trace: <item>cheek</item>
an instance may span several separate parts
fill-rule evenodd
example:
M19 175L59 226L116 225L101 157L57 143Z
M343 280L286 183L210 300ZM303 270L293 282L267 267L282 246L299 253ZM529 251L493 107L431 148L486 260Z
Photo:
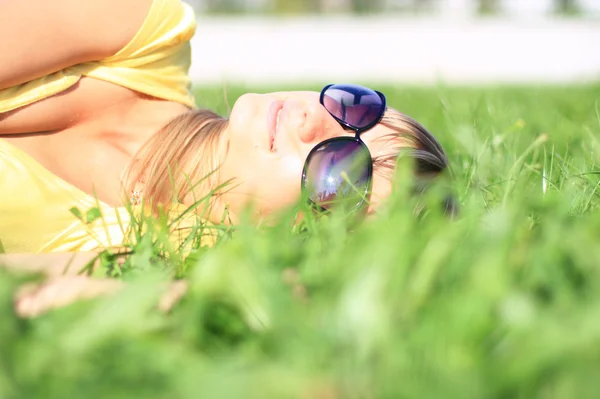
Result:
M278 158L248 150L244 155L240 154L235 154L223 165L221 177L223 182L231 179L230 191L222 198L228 203L231 210L234 214L239 214L247 205L252 205L259 214L265 216L276 211L295 204L301 196L300 183L303 163L293 157L284 157Z
M297 158L289 157L281 157L283 158L268 159L269 162L263 162L256 164L254 170L250 170L247 181L248 184L246 188L251 194L256 203L254 204L262 211L267 212L292 205L300 198L300 183L301 179L302 165Z
M373 182L372 191L370 199L370 206L368 210L368 214L372 214L383 207L386 201L390 196L392 192L392 183L389 178L384 177L377 173L373 173Z
M299 191L302 169L302 165L298 158L294 157L283 157L275 160L277 162L270 162L262 165L261 172L254 175L255 186L261 194L268 194L272 192L278 192L282 196L288 197L297 195Z

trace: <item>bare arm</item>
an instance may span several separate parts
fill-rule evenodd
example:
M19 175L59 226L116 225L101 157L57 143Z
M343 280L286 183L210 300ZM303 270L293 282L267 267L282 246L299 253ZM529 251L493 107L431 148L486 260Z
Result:
M85 276L77 275L80 270L97 258L98 253L88 252L74 253L17 254L0 254L0 268L7 269L15 273L40 273L47 276L46 282L39 284L35 283L25 284L18 289L15 295L15 310L22 316L31 317L36 316L51 309L67 305L78 300L92 298L114 292L119 289L122 283L112 279L95 279Z
M82 269L96 258L99 254L92 252L76 252L72 253L54 253L32 254L0 254L0 269L6 269L18 273L39 273L51 277L56 277L66 275L77 275Z
M73 253L19 254L0 254L0 269L7 269L16 272L42 273L49 277L43 284L27 284L20 287L15 296L15 308L18 314L25 317L34 317L53 309L68 305L79 300L89 299L113 293L123 287L123 283L117 280L93 278L77 275L80 270L94 260L98 254L91 252ZM186 281L178 281L169 285L166 291L159 300L158 308L163 311L168 311L185 293L187 289Z
M153 0L0 0L0 90L9 87L23 83L80 63L102 59L115 54L132 39L141 26L149 11Z

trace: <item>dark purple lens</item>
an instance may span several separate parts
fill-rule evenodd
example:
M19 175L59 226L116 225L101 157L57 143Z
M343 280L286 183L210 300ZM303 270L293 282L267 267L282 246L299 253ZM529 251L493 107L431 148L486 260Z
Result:
M371 171L371 156L366 146L357 140L349 139L337 139L323 142L312 150L307 159L303 177L304 188L311 200L323 208L328 210L332 205L341 204L345 206L354 207L362 202L370 187Z
M384 110L384 104L382 99L377 92L361 86L345 84L346 85L333 85L327 88L322 95L321 101L324 107L335 117L339 120L344 122L352 127L359 129L372 125L378 122L382 115Z

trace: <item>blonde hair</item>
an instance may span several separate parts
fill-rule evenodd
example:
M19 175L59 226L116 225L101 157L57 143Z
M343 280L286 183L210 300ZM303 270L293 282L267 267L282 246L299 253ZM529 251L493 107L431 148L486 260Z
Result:
M442 147L434 136L417 121L393 108L388 107L380 123L394 131L382 138L388 140L392 145L388 146L385 151L377 154L373 154L374 171L390 178L393 174L398 156L402 153L406 153L415 159L415 171L418 176L425 177L427 176L432 177L442 172L448 168L448 159Z
M126 174L126 189L129 194L141 190L144 198L154 206L162 205L167 208L174 202L181 202L199 184L208 185L209 189L214 187L215 181L215 172L218 166L218 152L216 147L219 143L220 135L227 125L228 120L209 110L194 109L178 116L171 121L150 138L142 147L135 157Z
M378 173L389 179L393 178L398 158L402 153L414 159L414 170L416 177L413 193L418 196L426 192L434 178L449 170L448 158L438 140L416 120L392 108L388 107L384 116L380 123L394 131L385 138L391 144L382 152L373 155L374 173ZM458 214L458 205L450 189L448 193L443 199L441 206L443 211L448 214L454 216Z
M174 202L181 202L199 182L209 185L204 187L206 192L216 188L216 178L219 137L228 124L228 120L209 110L192 110L175 118L154 135L139 151L127 173L127 187L129 194L136 190L136 185L143 185L143 197L155 206L159 204L167 208ZM388 107L381 123L395 132L383 138L389 140L390 145L383 151L373 155L374 172L391 179L394 173L397 159L402 152L414 157L416 163L415 171L418 177L432 178L448 168L448 160L441 146L432 134L415 120L396 110Z

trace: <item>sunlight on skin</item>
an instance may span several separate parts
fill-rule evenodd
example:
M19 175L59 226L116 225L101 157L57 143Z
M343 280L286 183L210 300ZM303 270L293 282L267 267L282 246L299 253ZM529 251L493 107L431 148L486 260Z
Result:
M354 133L343 128L327 111L319 102L319 92L279 92L266 94L246 94L240 97L233 107L228 125L222 136L224 143L221 147L227 149L221 156L219 172L219 184L232 181L233 189L219 196L216 212L221 212L228 205L233 223L237 222L241 213L248 205L252 205L257 215L264 217L291 206L297 202L301 194L300 184L303 167L308 153L319 143L329 138L345 136L353 137ZM360 135L374 157L384 151L390 144L389 134L394 132L381 124ZM374 170L373 187L370 206L368 212L372 214L381 201L389 196L391 189L391 181Z
M75 253L21 254L0 254L0 267L17 274L41 274L47 277L47 280L41 283L28 283L19 287L14 296L15 309L20 316L27 317L36 317L52 309L63 307L80 300L91 299L115 293L124 287L124 283L116 279L100 278L94 278L83 275L78 275L82 269L98 258L98 253L90 252L79 252ZM164 312L169 311L187 291L187 283L183 281L177 281L168 285L164 294L160 298L156 308Z

